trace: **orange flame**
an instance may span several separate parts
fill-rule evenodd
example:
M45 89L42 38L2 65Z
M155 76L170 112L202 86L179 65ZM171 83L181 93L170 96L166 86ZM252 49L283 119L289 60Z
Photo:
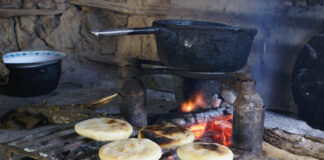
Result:
M182 106L181 107L181 111L184 112L189 112L194 110L195 108L196 110L196 105L191 101L190 100L187 102L183 102Z
M197 93L190 97L193 97L191 98L187 101L183 102L180 109L181 109L182 112L190 112L198 108L199 107L203 107L203 108L207 106L205 102L203 97L203 93L201 92L199 92Z

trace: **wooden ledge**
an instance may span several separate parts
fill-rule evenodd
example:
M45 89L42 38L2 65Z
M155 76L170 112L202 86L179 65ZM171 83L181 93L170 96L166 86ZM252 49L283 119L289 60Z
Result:
M117 2L112 2L105 0L69 0L69 1L71 4L84 6L100 8L122 13L126 14L143 15L155 15L160 16L167 15L168 11L168 8L166 7L162 7L154 6L150 7L146 6L135 6L129 5L125 3Z
M23 16L29 16L46 15L52 15L61 14L65 11L60 10L46 9L0 9L0 17L6 17Z

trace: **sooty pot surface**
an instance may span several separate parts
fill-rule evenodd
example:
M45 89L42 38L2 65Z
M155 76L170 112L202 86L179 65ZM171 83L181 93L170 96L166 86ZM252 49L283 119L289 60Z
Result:
M255 29L240 28L212 22L185 20L159 20L153 22L153 27L122 29L110 29L103 31L93 31L92 33L98 36L125 35L150 34L155 34L157 45L157 52L161 62L165 65L172 68L194 71L215 72L232 72L240 69L245 65L248 58L253 39L257 32Z

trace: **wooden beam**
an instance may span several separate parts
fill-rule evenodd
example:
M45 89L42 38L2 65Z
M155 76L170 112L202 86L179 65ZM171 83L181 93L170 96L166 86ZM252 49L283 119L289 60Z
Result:
M144 15L157 15L162 16L167 14L168 10L168 8L167 7L151 6L150 7L146 6L141 6L129 5L125 3L118 2L114 2L103 0L69 0L69 1L71 4L84 6L93 7L99 8L106 9L113 11L127 14Z
M29 16L46 15L54 15L63 13L65 11L60 10L46 9L0 9L0 17L6 17L23 16Z

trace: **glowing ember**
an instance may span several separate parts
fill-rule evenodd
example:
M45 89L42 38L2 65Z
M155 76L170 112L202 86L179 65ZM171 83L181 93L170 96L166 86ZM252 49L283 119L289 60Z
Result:
M199 92L197 93L190 97L193 97L191 98L187 101L182 103L181 107L181 111L184 112L190 112L200 107L202 108L206 108L207 105L206 104L203 97L203 93L201 92Z
M195 136L195 140L199 140L201 137L206 136L210 136L213 140L214 142L222 144L226 146L230 146L231 145L230 138L232 134L232 124L231 119L232 121L232 115L228 115L224 116L221 116L216 118L209 122L206 122L198 124L191 125L190 124L189 129L194 132Z
M190 125L189 128L195 135L195 139L197 140L198 139L205 134L206 126L207 128L207 123L199 123L201 124Z
M173 156L169 156L168 159L169 160L173 160Z
M230 146L231 145L230 138L232 134L232 124L231 119L232 121L232 115L228 115L226 116L222 116L218 117L214 120L212 121L211 126L208 130L209 132L213 132L212 139L216 142L217 142L226 146Z

